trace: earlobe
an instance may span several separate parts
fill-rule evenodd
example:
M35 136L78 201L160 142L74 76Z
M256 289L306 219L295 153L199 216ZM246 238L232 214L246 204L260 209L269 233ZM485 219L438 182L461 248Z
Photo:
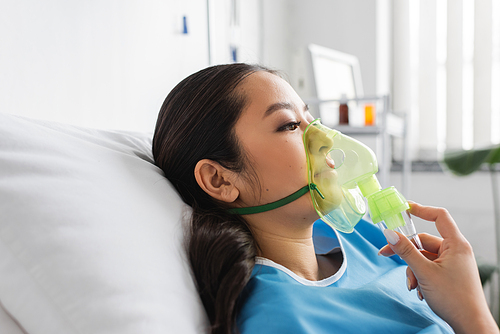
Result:
M228 203L232 203L239 197L239 191L233 181L233 173L225 169L218 163L208 159L203 159L196 164L194 172L197 183L207 194L214 198Z

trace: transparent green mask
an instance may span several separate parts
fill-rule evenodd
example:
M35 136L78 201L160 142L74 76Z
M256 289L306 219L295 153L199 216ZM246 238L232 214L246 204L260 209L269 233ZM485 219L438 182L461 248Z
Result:
M307 158L308 176L309 185L315 185L310 191L314 207L321 219L334 228L343 232L352 232L354 227L360 220L366 212L367 208L362 194L358 186L357 181L371 175L375 174L378 170L376 158L372 150L360 142L337 131L322 125L319 118L308 125L304 133L303 140Z

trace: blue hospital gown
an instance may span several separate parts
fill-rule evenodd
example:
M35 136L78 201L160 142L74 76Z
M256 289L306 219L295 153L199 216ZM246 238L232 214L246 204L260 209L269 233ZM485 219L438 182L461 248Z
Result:
M299 277L286 268L267 259L258 258L250 280L242 294L243 306L238 318L238 327L241 333L408 333L453 333L452 329L429 308L426 302L418 299L415 291L409 292L406 286L406 264L397 256L387 258L377 255L378 250L386 244L386 240L377 226L363 220L357 224L354 233L346 234L335 231L322 221L317 221L314 226L314 241L317 255L342 250L343 260L341 268L336 274L321 281L309 281Z

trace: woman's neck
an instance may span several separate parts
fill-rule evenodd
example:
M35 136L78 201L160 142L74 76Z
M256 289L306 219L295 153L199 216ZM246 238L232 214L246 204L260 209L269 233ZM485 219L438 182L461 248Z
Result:
M302 229L289 230L286 232L273 233L265 229L253 228L252 231L258 246L258 256L266 258L287 268L302 278L313 281L324 279L336 273L340 267L342 260L342 255L338 256L328 256L316 255L313 242L312 233L312 224Z
M314 249L312 238L290 238L264 233L254 232L255 238L258 244L259 250L258 255L264 257L282 265L301 277L312 281L319 280L321 275L319 266Z

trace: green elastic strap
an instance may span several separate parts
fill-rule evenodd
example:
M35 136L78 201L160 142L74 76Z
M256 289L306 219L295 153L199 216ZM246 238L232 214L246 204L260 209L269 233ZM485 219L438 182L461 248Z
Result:
M294 193L284 198L274 202L263 205L251 207L241 208L236 208L228 209L227 212L231 214L236 214L243 215L254 214L269 211L278 208L287 204L299 198L305 194L310 190L316 190L320 196L324 198L324 197L319 190L315 184L311 184L306 186L305 186Z

